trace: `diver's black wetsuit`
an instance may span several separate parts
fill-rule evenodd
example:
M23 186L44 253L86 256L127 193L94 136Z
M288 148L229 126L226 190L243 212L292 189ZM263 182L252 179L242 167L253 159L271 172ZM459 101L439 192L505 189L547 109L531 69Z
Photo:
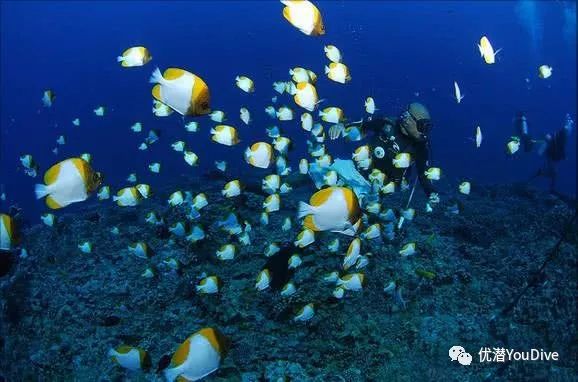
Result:
M392 160L399 153L409 153L418 173L418 178L423 189L428 197L433 193L437 193L430 180L426 177L425 172L429 165L428 161L430 156L429 141L417 141L407 136L401 132L399 124L397 120L385 117L375 117L370 120L364 120L361 127L365 131L372 131L373 135L369 143L372 150L378 147L382 147L385 152L384 158L378 158L373 154L373 167L378 169L385 173L388 178L399 184L404 177L409 177L408 169L394 167Z
M555 193L556 180L557 178L556 163L566 159L566 143L568 139L569 132L566 128L562 128L555 133L546 143L546 147L544 154L546 162L543 168L539 169L533 177L543 176L550 179L550 192Z

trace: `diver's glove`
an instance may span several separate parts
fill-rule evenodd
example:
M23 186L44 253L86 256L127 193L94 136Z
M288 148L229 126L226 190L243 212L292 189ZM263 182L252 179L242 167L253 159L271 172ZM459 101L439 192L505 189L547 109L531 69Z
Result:
M440 203L439 193L432 192L429 197L428 202L429 205L433 207L434 206Z

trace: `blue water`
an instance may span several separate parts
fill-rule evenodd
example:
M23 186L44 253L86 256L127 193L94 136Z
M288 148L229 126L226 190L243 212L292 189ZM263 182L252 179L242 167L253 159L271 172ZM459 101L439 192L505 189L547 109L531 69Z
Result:
M326 106L341 106L351 121L364 116L363 101L371 94L381 112L395 116L410 101L424 102L430 109L436 129L432 131L434 163L443 169L447 186L452 188L464 177L475 183L508 183L527 179L543 161L535 154L507 156L503 145L513 133L512 120L517 111L526 110L532 134L538 137L561 127L566 113L576 116L575 6L557 2L363 2L343 1L317 2L325 21L327 35L315 38L302 34L282 18L282 5L277 1L173 2L124 2L1 2L1 124L0 179L10 203L17 203L34 222L45 209L43 201L35 201L33 186L48 167L60 160L86 152L93 154L93 167L104 174L113 191L125 186L128 173L136 172L140 181L156 186L173 182L179 174L197 175L212 167L215 160L228 159L234 173L250 170L241 158L246 145L258 140L266 140L265 127L275 124L262 110L271 103L273 81L288 80L288 69L298 65L315 71L319 77L317 89ZM206 117L199 118L201 133L186 133L180 117L159 118L152 116L149 76L155 68L181 67L202 77L211 88L212 108L226 111L229 123L238 127L242 143L232 148L210 143L209 130L214 124ZM322 49L327 43L340 47L353 78L346 86L329 81L322 73L327 60ZM125 48L142 44L150 49L154 59L144 67L124 69L115 60ZM568 159L560 164L559 190L575 195L576 149L574 133L568 148ZM277 122L285 135L293 138L295 149L289 156L294 169L306 153L305 136L297 117L294 122ZM190 168L169 144L181 138L199 155L201 167ZM496 65L486 65L481 59L476 45L482 35L487 35L496 49L501 48ZM23 174L18 156L31 153L42 169L36 180ZM136 150L150 127L161 130L161 141L144 152ZM235 75L244 74L255 80L256 93L244 94L234 84ZM330 153L348 155L359 143L329 142ZM52 109L42 108L41 98L44 89L53 89L57 96ZM252 112L253 124L244 127L237 116L242 105ZM544 63L554 68L553 76L545 81L538 78L536 68ZM484 143L476 150L470 139L477 124L483 129ZM452 97L454 80L458 81L466 98L458 105ZM162 162L163 170L158 176L147 171L149 162ZM56 157L51 151L61 134L68 140ZM102 104L109 109L105 118L97 118L91 110ZM138 120L143 123L145 133L135 134L128 128ZM285 104L301 112L286 95L280 96L277 106ZM74 127L70 122L78 116L82 126Z

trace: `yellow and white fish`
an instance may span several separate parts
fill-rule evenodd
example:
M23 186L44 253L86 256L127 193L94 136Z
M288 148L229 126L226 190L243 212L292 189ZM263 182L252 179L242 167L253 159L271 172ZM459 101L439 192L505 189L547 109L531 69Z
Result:
M361 212L357 197L350 188L340 187L328 187L317 192L310 198L310 205L300 201L298 211L298 218L305 218L303 223L305 227L314 231L329 231L342 233L350 236L356 234L356 227L360 222Z
M166 117L172 114L174 111L171 107L155 99L153 101L153 105L152 110L153 114L158 117Z
M221 191L222 195L226 197L226 198L230 198L238 196L241 194L241 185L239 181L240 180L234 180L229 182L225 185L223 190Z
M184 201L184 197L182 192L180 191L175 191L170 195L168 200L168 204L173 207L181 205Z
M306 131L311 131L313 126L313 119L312 115L306 112L301 115L301 124L302 128Z
M266 212L262 212L260 216L260 221L261 225L268 225L269 223L269 214Z
M416 244L412 242L405 245L402 248L399 252L399 254L403 257L407 257L415 254L416 252Z
M60 145L64 145L66 144L66 140L64 136L62 134L61 137L60 135L56 141L57 144Z
M288 107L284 106L281 106L276 112L276 117L281 121L288 121L293 120L294 116L293 110Z
M198 210L200 210L204 207L208 205L208 203L206 195L204 193L200 193L193 198L192 203L192 207L193 207Z
M279 211L280 207L280 198L279 194L272 194L267 197L263 203L263 207L267 213L269 213Z
M92 161L92 155L88 153L84 153L80 155L81 156L79 157L85 161L90 164Z
M90 254L92 251L92 244L89 242L85 242L83 243L78 245L79 250L84 253L86 254Z
M148 245L144 242L138 242L128 246L128 252L136 256L137 257L145 259L149 258L151 254L149 251L149 249Z
M322 168L326 168L330 166L332 162L332 158L330 155L326 154L325 154L320 157L316 159L316 163Z
M184 159L187 164L191 166L196 166L198 163L199 158L198 157L194 152L188 151L184 151Z
M271 118L273 119L277 118L277 112L274 107L275 106L267 106L265 109L266 114Z
M222 246L221 246L219 250L216 251L216 255L219 260L233 260L235 256L236 252L236 248L234 245L230 244L226 244Z
M365 103L364 102L365 109L368 114L374 114L377 109L376 110L374 99L371 97L367 97Z
M273 140L273 144L276 151L277 151L281 154L286 154L289 149L291 144L291 140L289 138L280 136L281 137L278 137Z
M236 86L245 92L250 93L254 92L255 91L254 84L253 80L245 76L238 76L235 78L236 84Z
M133 371L147 369L150 367L150 361L149 357L145 351L139 348L126 345L122 345L114 349L110 349L108 352L108 356L110 356L115 363L122 367Z
M539 77L543 79L547 79L548 78L552 75L553 69L551 66L545 65L541 65L538 69Z
M289 258L288 263L288 268L290 269L294 269L298 267L302 264L302 260L299 255L295 254L294 254Z
M209 131L212 135L212 141L228 146L232 146L237 144L240 142L237 131L234 127L226 125L218 125Z
M381 226L379 223L375 223L370 226L360 235L362 239L370 240L379 238L381 235Z
M78 127L79 125L80 127L80 120L79 118L75 118L72 122L73 125Z
M304 82L313 84L316 80L316 75L311 71L301 67L296 67L289 70L289 74L292 78L295 83L299 83ZM290 94L294 95L294 86L290 81L286 83L286 92L290 93Z
M280 187L279 192L281 194L285 194L289 193L293 189L288 183L284 182Z
M333 296L338 299L342 299L344 295L345 291L345 289L344 288L340 286L335 288L332 293Z
M520 145L520 141L519 138L515 137L511 137L513 138L508 142L506 146L507 152L511 155L515 154L519 149Z
M303 248L315 242L315 235L313 230L306 228L305 228L298 234L296 242L294 240L294 245L300 248Z
M53 227L56 221L56 218L54 214L50 213L46 213L46 214L41 215L41 220L46 226Z
M304 158L300 160L299 165L299 172L302 174L308 174L309 170L309 163L308 163L307 159Z
M279 175L275 174L273 174L266 176L262 181L262 190L270 194L274 194L275 193L279 190L280 186L281 179Z
M177 68L168 68L163 73L157 68L153 73L149 81L155 84L152 90L152 94L155 99L169 106L181 115L189 115L194 116L205 115L210 112L210 93L207 84L199 77L187 71Z
M228 341L218 330L211 328L204 328L188 337L177 349L173 355L170 364L163 372L167 382L177 382L195 381L200 380L216 371L219 367L228 350Z
M483 137L481 131L480 126L478 126L476 127L475 140L476 146L478 149L481 145Z
M116 202L118 206L123 207L131 206L135 206L139 204L142 199L142 196L136 187L128 187L122 189L118 191L116 196L113 196L113 202Z
M100 106L93 110L93 111L95 115L101 117L105 115L106 110L104 106Z
M337 107L328 107L324 109L319 111L319 115L322 119L324 121L329 123L333 123L337 124L338 123L344 119L344 114L342 109Z
M287 87L287 83L282 81L277 81L273 83L273 87L276 92L280 94L282 94L286 91Z
M178 237L182 237L186 236L187 232L187 228L184 222L177 222L168 228L168 231Z
M7 251L12 250L17 243L17 231L15 226L14 219L10 216L6 214L0 214L0 250ZM55 216L51 214L53 217Z
M336 46L332 45L327 45L325 46L324 47L324 51L327 58L331 61L335 63L337 63L341 62L342 58L341 52L340 51Z
M206 237L205 232L201 226L197 225L195 225L191 230L190 234L185 238L187 241L192 242L194 243L203 239Z
M338 182L338 175L336 171L334 170L330 170L323 176L324 184L328 186L336 186Z
M54 165L45 173L44 178L45 184L36 184L35 189L36 199L46 197L46 205L52 209L57 209L65 207L73 203L84 201L101 185L101 174L94 171L90 165L82 159L78 158L71 158L58 163Z
M184 125L185 130L188 132L198 132L199 128L199 123L195 121L191 121Z
M411 155L408 153L398 153L392 160L393 165L397 168L407 168L410 166L411 160Z
M291 218L290 217L286 217L284 220L282 227L282 231L286 232L291 230L292 226Z
M347 290L354 291L358 291L362 289L365 281L365 277L363 273L352 273L354 274L349 274L342 277L337 280L337 285Z
M225 172L227 168L227 162L225 161L215 161L215 167L222 172Z
M146 184L139 184L135 186L135 187L143 198L147 200L152 193L151 190L150 185Z
M401 216L410 221L415 217L415 209L411 208L408 208L401 211Z
M152 211L146 214L145 221L146 222L152 225L156 225L161 223L162 221L157 215L155 212Z
M369 159L371 155L371 151L368 145L364 145L357 148L352 155L352 159L359 162L365 160Z
M424 173L425 176L430 180L439 180L441 176L441 169L436 167L429 167Z
M281 295L282 296L287 297L292 295L296 293L296 288L294 283L292 282L288 282L282 289L280 293Z
M465 181L459 184L459 192L466 195L469 195L471 190L471 186L470 182Z
M108 200L110 197L110 187L108 186L104 186L98 191L97 195L98 199L102 201L103 200Z
M130 129L134 132L138 133L142 131L142 124L139 122L137 122L131 126Z
M294 100L296 104L309 111L313 111L319 102L319 100L316 89L312 84L305 82L299 82L295 87Z
M142 66L148 63L152 58L151 54L147 48L142 46L127 48L121 55L117 57L117 62L121 63L122 67L135 67Z
M365 209L368 213L375 214L379 214L381 210L381 204L377 202L371 202L373 203L369 203L365 208Z
M154 278L156 275L156 273L152 267L147 267L143 273L141 275L143 278L150 279Z
M298 321L303 322L311 320L314 316L315 314L314 305L313 303L309 303L303 307L299 310L294 318L294 321Z
M250 113L247 108L244 108L244 107L240 109L240 118L247 126L251 122L251 118Z
M196 287L196 291L201 294L214 294L218 293L222 285L221 280L216 276L209 276L202 279Z
M174 151L181 152L183 152L184 151L186 147L186 143L184 141L180 140L175 142L170 146L172 147Z
M209 114L210 119L215 122L220 123L224 122L226 119L224 111L216 110Z
M382 192L387 195L395 192L395 182L391 181L381 188L381 192Z
M267 289L270 285L271 277L270 273L268 269L263 269L258 275L255 286L256 289L260 291Z
M281 0L281 3L285 5L283 11L283 15L286 20L303 33L310 36L319 36L325 34L325 28L323 22L322 16L317 7L307 0Z
M496 55L498 54L501 49L496 50L495 52L489 40L486 36L482 36L478 45L479 50L481 56L487 64L494 64Z
M457 103L458 103L459 105L464 97L465 96L461 94L461 91L457 82L455 80L454 83L454 95Z
M337 253L339 251L340 243L339 239L337 238L335 238L327 247L329 251L333 253Z
M325 73L330 80L343 84L344 84L350 81L351 79L349 68L345 65L341 63L336 63L332 62L327 66L325 66Z
M44 107L48 107L47 108L51 107L53 102L55 98L55 95L53 91L49 89L43 92L42 102L43 102Z
M360 256L361 242L360 238L356 238L351 241L343 261L342 265L344 270L348 269L355 264Z
M152 173L156 173L156 174L160 173L161 165L160 163L156 162L149 164L149 169Z

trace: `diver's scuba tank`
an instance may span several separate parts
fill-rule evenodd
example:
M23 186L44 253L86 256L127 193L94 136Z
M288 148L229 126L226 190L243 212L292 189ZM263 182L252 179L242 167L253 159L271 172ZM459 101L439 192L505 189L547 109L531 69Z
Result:
M523 112L519 112L515 120L515 134L520 137L521 143L525 152L529 152L532 151L534 143L529 133L527 118Z

